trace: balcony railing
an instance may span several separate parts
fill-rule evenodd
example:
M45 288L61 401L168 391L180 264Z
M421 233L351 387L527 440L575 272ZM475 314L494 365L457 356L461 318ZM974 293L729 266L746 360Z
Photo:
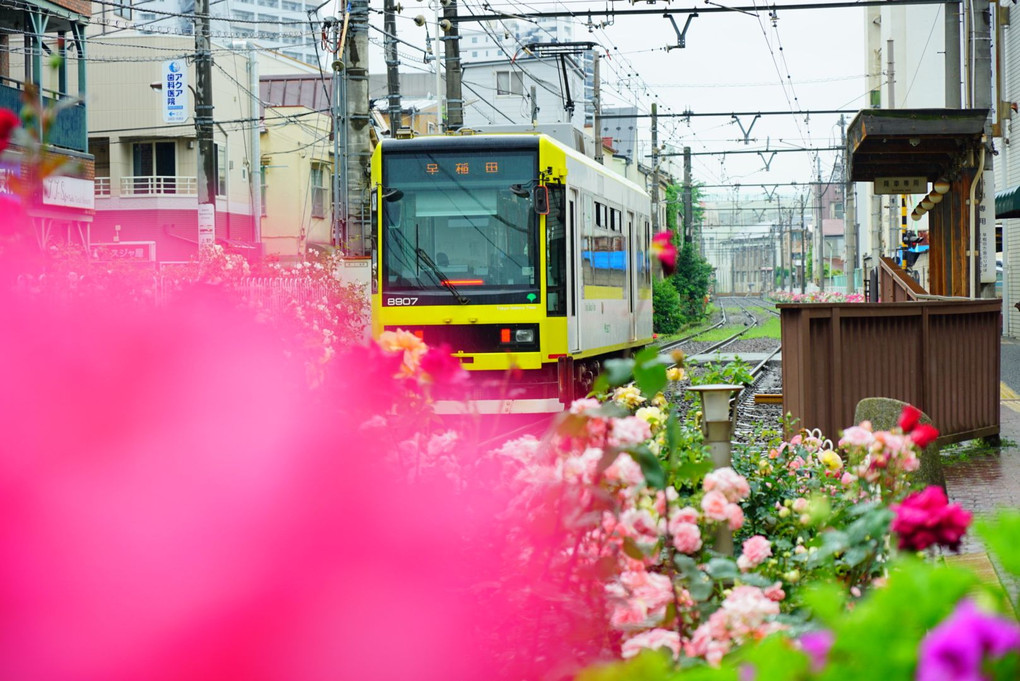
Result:
M95 197L109 197L111 194L111 181L109 177L95 177Z
M86 128L86 108L84 103L80 102L60 111L50 129L48 143L54 146L84 152L88 151ZM0 107L8 108L20 115L23 104L22 97L23 83L3 76L0 86ZM60 94L44 89L43 105L48 108L52 108Z
M182 176L126 176L121 178L120 193L121 197L142 196L197 196L197 178Z

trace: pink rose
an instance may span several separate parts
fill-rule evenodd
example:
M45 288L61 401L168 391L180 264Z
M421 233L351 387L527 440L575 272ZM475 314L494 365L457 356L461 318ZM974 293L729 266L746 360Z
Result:
M736 504L728 504L725 509L727 522L730 530L736 531L742 527L744 523L744 514L741 507Z
M743 542L741 556L738 558L737 563L740 570L745 572L752 568L761 564L764 560L772 555L771 543L764 537L760 535L755 535Z
M704 478L703 488L706 492L716 490L723 494L728 501L736 503L748 497L750 493L750 489L746 479L731 468L725 467L714 470Z
M706 493L702 500L701 505L702 509L707 517L712 520L720 521L724 521L728 519L727 510L728 502L724 495L717 491L711 491Z
M625 641L621 648L621 655L625 659L635 656L645 649L655 650L665 648L669 650L674 660L678 658L680 651L680 637L678 632L657 628L639 633Z
M702 545L700 530L697 525L684 522L674 524L671 523L671 531L675 548L682 553L687 554L691 554L696 552L701 549Z
M779 602L785 599L785 593L781 586L782 582L777 582L763 590L764 595L770 600L775 602Z
M677 522L692 523L697 524L700 519L700 514L695 508L689 506L676 510L671 518L671 522Z

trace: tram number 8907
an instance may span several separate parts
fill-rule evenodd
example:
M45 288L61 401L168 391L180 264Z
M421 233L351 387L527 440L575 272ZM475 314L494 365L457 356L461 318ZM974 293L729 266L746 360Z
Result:
M412 306L416 305L418 301L418 297L392 297L386 299L386 306Z

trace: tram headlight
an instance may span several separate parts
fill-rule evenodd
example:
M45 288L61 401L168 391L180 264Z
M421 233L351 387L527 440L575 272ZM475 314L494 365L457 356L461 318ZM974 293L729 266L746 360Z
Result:
M519 328L515 330L514 339L516 343L525 344L530 344L535 342L535 330L532 328Z
M538 332L536 326L509 326L499 328L499 345L516 347L537 346Z

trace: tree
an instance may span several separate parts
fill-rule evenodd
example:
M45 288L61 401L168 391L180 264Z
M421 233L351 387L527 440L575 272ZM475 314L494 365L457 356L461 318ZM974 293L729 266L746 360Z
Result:
M709 289L713 269L706 259L697 251L692 241L685 241L682 231L678 226L679 218L683 211L682 186L674 184L667 187L666 194L667 206L678 206L677 210L667 210L667 227L673 235L673 240L678 250L677 269L670 279L679 296L681 312L686 322L702 318L706 312L706 299ZM700 187L695 183L691 188L693 224L691 227L692 235L701 231L694 226L701 225L704 217L704 211L700 204Z

